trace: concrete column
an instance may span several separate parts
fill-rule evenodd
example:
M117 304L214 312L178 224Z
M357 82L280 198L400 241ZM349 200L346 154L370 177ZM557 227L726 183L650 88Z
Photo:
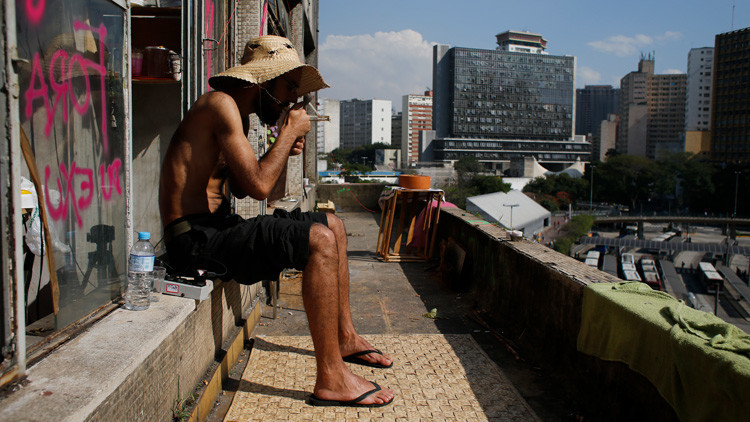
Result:
M643 220L639 220L637 224L637 233L638 239L643 239L644 235L644 222Z

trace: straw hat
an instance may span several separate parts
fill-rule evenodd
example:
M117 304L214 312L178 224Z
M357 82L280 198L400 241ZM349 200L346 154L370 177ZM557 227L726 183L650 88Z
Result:
M208 83L215 89L219 89L229 83L239 80L254 84L260 84L297 69L300 73L298 95L303 96L311 92L328 87L315 67L302 63L297 52L288 39L278 36L268 35L252 39L246 45L241 65L230 68L210 78Z

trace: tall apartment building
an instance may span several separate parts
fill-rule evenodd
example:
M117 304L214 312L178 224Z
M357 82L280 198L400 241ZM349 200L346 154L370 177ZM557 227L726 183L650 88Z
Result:
M407 167L410 163L414 163L420 161L420 148L419 137L421 131L432 130L432 91L427 91L422 95L404 95L402 98L402 125L400 137L401 155L403 161L402 166Z
M328 116L329 120L317 122L317 150L318 154L326 154L340 147L340 101L333 99L321 99L318 103L317 113L321 116Z
M607 119L600 122L599 128L592 140L592 161L604 161L606 157L606 153L611 149L616 149L617 131L619 124L619 116L615 114L610 114Z
M750 73L750 27L739 30L716 35L715 39L713 93L711 128L712 134L711 156L715 160L726 162L747 162L750 158L750 81L748 77Z
M533 156L541 163L564 166L577 160L588 161L590 157L590 145L584 141L575 139L573 134L575 113L574 90L575 57L540 54L546 48L546 40L537 34L509 32L498 34L498 50L491 50L435 45L433 51L433 126L436 132L435 155L437 160L452 162L466 155L472 155L492 169L503 171L510 168L511 161L523 161L524 157ZM529 51L521 52L514 47L515 34L525 34L520 47Z
M632 72L621 79L620 106L621 123L618 128L617 151L621 153L646 157L654 159L664 153L684 151L684 131L686 82L687 78L685 74L670 74L658 75L654 73L655 65L654 55L641 56L637 72Z
M365 100L353 99L340 102L340 147L350 149L377 143L391 144L391 114L392 109L390 100Z
M713 77L713 65L714 47L692 48L688 54L687 71L686 104L685 115L685 131L710 131L711 104L711 97Z
M585 88L576 90L576 113L575 134L587 136L596 134L601 122L607 119L610 114L618 114L619 106L619 98L620 90L609 85L586 85Z

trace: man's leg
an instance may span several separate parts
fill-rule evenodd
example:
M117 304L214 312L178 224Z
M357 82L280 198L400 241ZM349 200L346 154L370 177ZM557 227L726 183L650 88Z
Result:
M349 285L349 272L347 252L347 237L345 227L341 219L332 214L328 214L327 219L328 226L335 236L335 241L337 246L338 268L339 310L338 327L339 344L342 356L347 356L357 352L374 349L375 348L357 334L353 325L350 306ZM386 355L371 353L359 357L370 362L388 366L392 363L392 359Z
M339 279L339 256L336 238L332 230L321 224L313 224L310 230L309 251L308 262L303 273L302 295L315 351L317 370L317 377L313 393L318 399L335 400L351 400L373 389L373 384L352 373L342 360L339 344L339 306L340 302ZM393 390L385 388L361 400L363 404L390 402L394 396Z

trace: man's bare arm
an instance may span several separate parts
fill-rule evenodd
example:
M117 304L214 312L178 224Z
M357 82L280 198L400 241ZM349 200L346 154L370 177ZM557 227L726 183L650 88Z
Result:
M235 196L244 197L243 193L248 194L255 199L262 200L267 198L279 177L297 139L303 137L310 129L309 117L304 110L294 109L288 112L280 129L280 133L275 144L267 154L259 161L247 140L243 130L241 117L230 97L217 99L216 109L218 117L214 120L216 139L231 171L230 182L230 188Z

